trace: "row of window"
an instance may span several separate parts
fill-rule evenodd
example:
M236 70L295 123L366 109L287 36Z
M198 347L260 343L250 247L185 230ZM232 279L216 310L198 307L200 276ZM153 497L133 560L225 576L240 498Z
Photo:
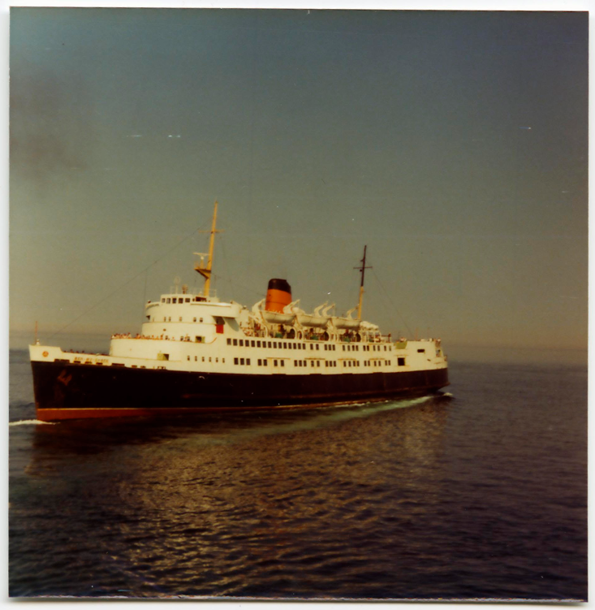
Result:
M390 351L393 347L389 345L362 345L362 351ZM342 347L343 351L359 351L359 345L343 345Z
M270 341L236 339L227 338L227 345L253 347L258 347L280 349L300 349L307 350L307 344L302 343L298 343L275 341ZM320 345L318 344L310 344L310 350L320 350ZM324 348L334 348L337 346L331 345L325 345Z
M172 336L171 338L167 335L154 336L143 336L137 338L146 339L169 340L176 341L177 339ZM204 343L206 338L202 336L195 336L195 343ZM191 338L187 335L185 336L180 336L179 340L185 342L192 342Z
M363 361L363 366L373 366L375 367L384 365L389 366L390 364L390 360L370 360L368 361ZM351 361L343 361L343 367L360 367L360 362L356 360Z
M203 323L203 319L201 316L200 318L194 317L193 322L197 323L197 319L200 323ZM171 322L171 316L166 317L165 315L163 318L163 322ZM150 322L151 321L157 322L157 320L152 318L151 316L148 316ZM179 323L183 321L183 319L180 315L179 319Z
M390 366L390 360L371 360L369 361L363 361L363 366L372 366L376 367L385 365L386 366ZM234 358L234 365L250 365L250 358ZM356 360L349 360L347 361L343 361L343 367L360 367L360 362ZM294 360L294 366L301 367L308 367L308 360ZM285 361L281 359L273 359L273 366L277 367L278 366L285 367ZM324 360L324 367L337 367L337 361L328 361ZM312 368L321 366L321 360L310 360L310 367ZM257 366L268 366L268 359L257 359ZM398 361L399 366L405 366L405 358L399 358Z
M215 356L214 360L217 364L219 362L219 358ZM212 362L213 360L213 358L212 357L208 357L208 362ZM194 360L195 362L198 361L198 357L196 356L194 356ZM204 362L206 361L205 356L202 356L202 362ZM191 358L188 354L187 359L189 362L191 359ZM223 358L221 359L222 363L225 363L225 358Z
M204 299L206 298L197 296L191 297L162 297L160 302L168 304L173 303L173 304L180 303L201 302L206 300Z
M258 347L281 349L307 349L308 344L280 341L265 341L250 339L235 339L227 338L227 345L253 347ZM383 345L363 345L363 351L386 351L391 349L391 346ZM359 345L342 345L342 351L359 351ZM337 346L333 344L322 344L325 351L335 351ZM310 343L310 350L319 350L321 344L315 343Z
M363 351L390 351L393 347L389 345L364 345L363 347Z
M308 367L308 361L304 360L294 360L294 366L301 367ZM310 360L310 367L321 367L320 360ZM337 365L336 361L324 361L326 367L336 367Z
M363 361L363 366L382 366L382 364L389 366L390 362L389 360L379 361L380 360ZM234 364L246 365L250 365L250 358L234 358ZM359 366L359 362L355 360L353 361L343 361L343 367L355 367ZM307 366L307 360L294 360L294 366L303 367ZM325 367L337 367L337 361L325 361ZM258 366L267 366L268 362L267 359L257 359ZM310 363L311 367L320 367L320 360L311 360ZM405 358L398 358L398 366L405 366ZM283 360L279 360L280 366L284 367L285 365ZM215 364L219 362L219 358L215 356L214 360ZM206 363L206 357L202 356L201 361ZM213 362L213 358L208 356L208 362ZM276 358L274 361L274 366L278 366L278 362ZM194 362L198 361L198 357L194 355ZM225 363L225 358L222 358L220 362ZM191 357L188 355L186 360L190 361Z

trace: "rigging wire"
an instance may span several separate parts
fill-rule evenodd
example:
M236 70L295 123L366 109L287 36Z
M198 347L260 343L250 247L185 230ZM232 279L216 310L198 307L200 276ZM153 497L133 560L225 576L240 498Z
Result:
M148 268L145 272L144 290L143 293L143 303L146 303L147 282L148 272ZM143 310L141 317L141 321L144 321L144 312Z
M217 277L222 280L227 281L235 287L243 289L253 293L261 297L265 297L267 293L258 291L253 288L248 287L237 283L238 282L232 282L232 280L223 276L213 274L213 277Z
M234 295L234 285L231 279L231 275L229 272L229 268L227 256L225 246L225 240L222 238L220 238L221 247L223 255L223 260L225 268L226 274L230 278L228 279L223 276L214 276L228 282L232 299L233 301Z
M399 312L393 302L388 293L380 281L375 271L372 268L372 273L391 305L396 314L397 314L404 324L410 336L413 336L413 334L407 323L403 317Z
M63 333L68 328L97 307L109 299L115 294L134 281L144 273L148 272L149 269L165 258L182 244L196 234L196 230L192 230L194 231L185 237L162 256L143 269L130 279L125 282L91 307L86 310L65 326L52 334L47 340L49 342L57 335Z

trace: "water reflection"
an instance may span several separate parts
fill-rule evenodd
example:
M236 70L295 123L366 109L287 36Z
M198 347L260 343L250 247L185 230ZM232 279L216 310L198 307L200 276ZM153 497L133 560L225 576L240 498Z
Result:
M55 480L47 499L58 506L68 524L69 536L83 542L93 533L92 553L99 560L110 588L125 588L119 594L266 595L288 590L333 594L359 578L369 584L386 580L386 570L394 570L395 553L407 543L410 552L425 542L419 523L432 518L433 506L442 498L444 434L451 405L444 397L361 405L338 409L235 413L224 417L205 416L165 421L90 421L35 427L31 459L25 471L29 479ZM328 590L328 575L340 572L344 576L332 579L337 591ZM415 547L411 527L421 533ZM43 486L36 489L39 501L44 494Z

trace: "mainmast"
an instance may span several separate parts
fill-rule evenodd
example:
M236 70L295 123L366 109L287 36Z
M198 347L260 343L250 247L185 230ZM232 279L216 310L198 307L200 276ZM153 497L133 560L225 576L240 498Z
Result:
M214 248L214 244L215 234L221 232L221 231L216 230L216 223L218 202L215 200L213 218L211 231L207 231L211 234L210 240L208 256L206 267L204 264L204 259L201 259L201 262L195 264L194 269L205 278L204 290L203 290L205 298L209 296L210 281Z
M361 261L362 264L361 267L356 267L353 269L358 269L361 274L361 279L359 295L358 312L358 319L361 320L362 316L361 317L364 288L364 281L365 269L373 267L366 267L366 254L367 246L364 246L364 251L363 258Z

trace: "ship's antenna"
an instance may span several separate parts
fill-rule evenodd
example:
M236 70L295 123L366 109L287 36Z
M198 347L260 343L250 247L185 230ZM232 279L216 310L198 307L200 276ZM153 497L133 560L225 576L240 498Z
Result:
M205 278L204 292L204 296L208 297L209 293L214 245L215 234L222 232L217 230L216 229L216 223L218 202L215 200L212 227L211 231L200 231L203 232L207 232L211 234L209 248L208 259L205 267L203 258L200 263L195 264L194 269Z
M364 246L364 253L361 262L362 263L361 267L353 267L361 272L361 279L359 296L358 309L358 319L361 320L362 304L363 300L364 288L364 281L365 269L370 269L373 267L366 267L366 258L367 245Z

